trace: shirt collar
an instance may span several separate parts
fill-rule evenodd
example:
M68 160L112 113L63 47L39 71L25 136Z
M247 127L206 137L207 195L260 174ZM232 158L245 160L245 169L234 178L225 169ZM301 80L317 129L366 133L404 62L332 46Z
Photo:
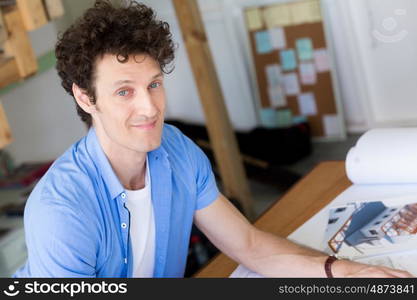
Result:
M126 191L120 182L113 169L101 146L94 127L91 127L88 132L86 139L86 144L88 151L95 166L98 172L103 179L112 199L118 197L122 193ZM152 159L160 160L161 162L168 157L168 154L162 145L161 141L161 146L154 150L148 153L148 160Z

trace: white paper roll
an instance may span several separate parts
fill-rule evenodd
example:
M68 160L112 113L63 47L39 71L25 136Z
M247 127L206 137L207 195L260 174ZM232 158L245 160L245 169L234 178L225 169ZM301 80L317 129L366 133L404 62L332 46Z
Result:
M417 128L390 128L388 129L373 129L364 134L358 141L355 147L351 148L346 159L346 171L349 179L356 184L380 184L417 183Z

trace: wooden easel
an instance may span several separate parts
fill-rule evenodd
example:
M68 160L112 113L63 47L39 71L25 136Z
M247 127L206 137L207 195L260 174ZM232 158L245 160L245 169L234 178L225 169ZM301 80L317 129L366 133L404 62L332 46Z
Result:
M253 219L253 206L248 183L236 139L229 118L211 54L209 48L207 38L202 20L196 0L173 0L174 5L181 29L199 93L205 114L207 123L207 127L211 143L224 187L224 192L226 197L232 197L238 200L241 204L246 215L249 219Z

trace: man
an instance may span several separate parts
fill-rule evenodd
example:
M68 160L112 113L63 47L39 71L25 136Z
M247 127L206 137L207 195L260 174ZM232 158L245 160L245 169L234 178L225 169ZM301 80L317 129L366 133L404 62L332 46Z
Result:
M379 277L408 277L409 273L383 268L378 268L342 260L332 262L327 255L308 249L254 228L218 191L209 161L200 149L177 129L164 123L165 100L164 73L175 55L168 24L156 20L153 11L148 7L135 3L123 8L116 8L106 2L100 1L60 37L56 47L57 67L64 88L75 99L79 116L90 128L88 134L58 158L37 185L28 200L25 212L25 224L28 259L25 265L15 273L17 277L183 277L192 222L224 253L250 269L265 276L278 277L325 277L330 271L334 276Z

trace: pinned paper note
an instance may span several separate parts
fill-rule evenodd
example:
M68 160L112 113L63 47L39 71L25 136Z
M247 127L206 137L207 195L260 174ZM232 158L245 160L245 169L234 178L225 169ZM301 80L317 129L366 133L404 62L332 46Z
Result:
M299 115L301 116L294 116L292 119L293 124L300 124L308 122L308 120L306 116Z
M268 31L259 31L261 32L256 32L255 37L257 52L260 54L265 54L270 52L273 50L271 44L270 37Z
M325 135L330 137L333 136L341 136L342 132L342 129L340 121L339 116L335 114L333 115L324 115L323 117L323 121L324 131Z
M292 25L291 14L289 6L289 4L279 4L277 5L269 6L264 9L263 13L265 21L267 28L270 28L282 26L287 26Z
M251 8L246 11L246 19L248 27L249 30L252 31L258 30L263 28L264 25L262 16L261 12L259 8Z
M292 113L290 109L281 109L277 111L277 115L278 127L288 127L292 125L293 123L293 117Z
M278 123L277 114L276 110L271 108L263 108L265 109L261 109L260 112L261 123L264 127L271 128L276 128L278 127Z
M312 0L314 1L310 1L309 6L310 4L310 13L311 17L310 21L313 23L322 21L322 16L320 4L320 0Z
M317 110L316 101L315 97L313 93L305 93L298 95L297 99L298 101L299 110L301 115L308 116L317 115Z
M272 47L279 50L281 49L285 49L287 45L286 40L285 32L283 28L281 27L276 27L269 30L270 38Z
M295 51L291 49L289 50L284 50L280 51L280 57L282 68L285 71L291 71L296 69L297 67L297 62L295 52Z
M311 23L318 22L322 20L320 5L319 0L313 0L309 1L296 2L290 6L291 17L292 21L292 25L298 25L307 23Z
M302 63L299 65L300 71L300 75L301 83L304 85L315 85L317 82L317 76L315 67L313 63Z
M288 73L283 76L284 88L286 95L290 96L294 95L298 95L300 92L300 87L297 75L296 73Z
M272 107L282 107L287 105L286 98L283 89L281 85L276 85L274 86L269 86L268 88L268 92L270 103Z
M306 23L310 23L312 16L311 14L309 2L305 1L301 1L303 2L296 2L291 4L290 7L291 14L292 18L292 23L293 25L297 25Z
M281 85L282 81L282 73L280 65L276 64L270 64L265 67L268 84L268 85L272 87L273 86Z
M316 68L319 73L324 72L328 72L330 69L330 64L328 55L327 50L323 48L324 49L318 49L314 51L314 56L315 64Z
M303 61L308 60L312 60L313 58L313 43L311 38L301 38L303 39L298 39L296 42L296 46L299 59Z
M285 94L282 87L282 74L281 70L280 65L276 64L266 65L266 73L268 84L268 93L269 99L271 106L275 107L279 107L286 106L286 101Z

